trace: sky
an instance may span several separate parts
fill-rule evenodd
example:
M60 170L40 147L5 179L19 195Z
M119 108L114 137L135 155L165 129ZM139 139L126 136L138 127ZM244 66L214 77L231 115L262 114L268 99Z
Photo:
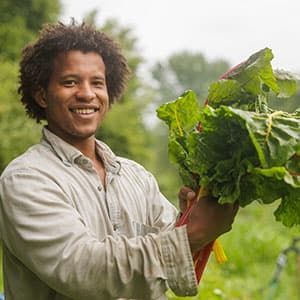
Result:
M107 18L115 18L124 26L131 28L138 41L138 46L142 54L150 64L156 61L165 59L176 52L186 50L204 54L209 61L221 58L226 60L233 66L248 58L251 54L263 48L268 47L272 49L274 56L272 63L273 67L300 73L300 0L213 0L150 0L146 1L138 0L62 0L63 8L63 21L68 21L72 17L80 21L84 15L93 9L98 9L97 21L100 26Z

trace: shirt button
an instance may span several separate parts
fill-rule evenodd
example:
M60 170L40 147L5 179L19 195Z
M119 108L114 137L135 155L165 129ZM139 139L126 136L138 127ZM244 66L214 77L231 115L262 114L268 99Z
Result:
M103 187L99 186L97 187L98 191L101 191L103 189L101 188Z
M70 162L66 161L64 161L65 166L69 167L73 166L72 165Z

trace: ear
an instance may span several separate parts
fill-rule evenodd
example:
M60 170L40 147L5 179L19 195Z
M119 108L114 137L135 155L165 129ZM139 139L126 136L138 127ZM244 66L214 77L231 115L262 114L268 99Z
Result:
M35 94L34 97L34 98L36 102L40 107L45 108L47 107L46 94L45 90L43 89L38 90Z

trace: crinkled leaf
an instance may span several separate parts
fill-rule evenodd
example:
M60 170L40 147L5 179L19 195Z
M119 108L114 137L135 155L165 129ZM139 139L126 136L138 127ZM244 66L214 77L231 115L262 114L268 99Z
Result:
M187 166L188 158L187 139L192 131L194 131L200 119L200 106L196 97L196 94L192 91L187 91L174 101L164 104L157 109L157 116L164 121L169 127L169 138L168 149L170 161L171 161L179 165L180 174L184 184L191 187L195 187L198 183L198 178L192 174L187 173L192 171Z
M265 85L277 94L279 91L279 87L275 78L271 64L271 60L273 59L273 55L271 49L266 48L257 52L252 55L233 72L229 74L228 78L233 79L239 82L245 91L254 95L257 95L261 93Z
M277 93L277 97L280 98L288 98L296 94L297 90L297 77L293 74L289 72L282 70L277 70L273 72L277 80L277 83L279 87L279 92Z
M172 136L169 140L168 147L169 151L168 152L170 160L171 161L178 164L184 164L184 163L187 158L187 152L181 144L173 137Z
M184 136L184 134L194 128L199 120L200 106L197 100L196 95L193 91L186 91L184 94L174 101L165 104L161 106L157 109L157 113L158 117L166 122L170 129L171 134L178 136Z
M279 166L285 164L291 156L295 154L299 146L300 140L300 119L298 114L289 114L285 112L279 111L271 113L260 113L262 114L240 110L236 110L229 108L242 118L245 122L249 135L256 150L261 164L264 168L268 168L272 166Z
M296 76L286 71L281 70L273 71L271 64L273 57L272 50L265 48L252 55L249 59L234 68L219 80L211 84L209 88L208 99L210 105L215 108L219 107L221 105L225 105L248 110L264 111L261 105L266 104L268 95L271 91L275 93L278 98L286 98L290 97L296 93L297 80Z
M210 105L215 108L221 105L230 105L234 104L239 103L243 96L240 83L234 80L230 80L224 79L213 83L210 85L209 90L208 96L209 102Z
M281 204L279 206L276 210L274 214L275 214L276 220L281 222L286 226L291 227L295 225L299 225L300 223L300 213L299 215L300 209L300 193L299 189L295 190L291 190L289 194L282 198Z

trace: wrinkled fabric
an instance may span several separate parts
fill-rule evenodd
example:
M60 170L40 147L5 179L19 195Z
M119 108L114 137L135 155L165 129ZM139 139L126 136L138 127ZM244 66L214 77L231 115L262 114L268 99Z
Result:
M3 247L3 261L5 294L6 300L59 300L76 299L80 300L121 299L166 299L164 294L168 286L179 295L194 295L197 291L194 269L185 227L174 228L177 211L160 192L156 181L153 176L137 163L127 159L115 156L104 142L97 141L96 150L104 161L106 172L106 188L102 185L90 159L49 131L44 127L42 142L34 146L10 163L1 176L0 195L0 230Z

